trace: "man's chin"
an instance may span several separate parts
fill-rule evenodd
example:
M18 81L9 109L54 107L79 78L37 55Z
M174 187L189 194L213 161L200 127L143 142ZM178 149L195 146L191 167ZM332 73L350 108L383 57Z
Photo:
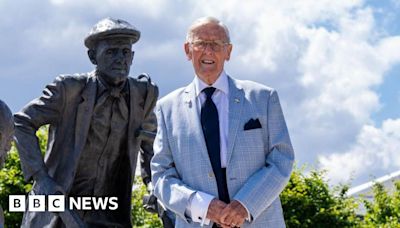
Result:
M110 84L117 86L123 83L128 77L128 73L127 75L125 71L124 73L118 72L120 73L113 72L113 74L111 75L105 75L107 76L103 79L106 81Z
M129 73L129 71L125 70L116 70L118 69L112 71L113 75L114 75L121 78L123 77L127 77Z
M123 75L119 75L115 77L113 81L115 82L115 85L119 85L126 81L128 77L129 76L125 74Z

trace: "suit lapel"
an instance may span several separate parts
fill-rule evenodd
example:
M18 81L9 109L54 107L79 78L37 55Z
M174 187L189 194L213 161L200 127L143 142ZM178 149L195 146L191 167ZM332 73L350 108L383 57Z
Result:
M241 86L237 85L235 80L228 76L229 90L229 111L228 124L229 128L228 135L227 158L226 163L228 167L229 163L229 162L231 158L238 131L240 126L241 120L241 115L243 107L244 99L244 92Z
M188 130L193 133L185 137L189 137L189 142L195 142L191 145L199 145L199 148L195 149L199 150L207 164L209 164L211 170L211 164L206 146L204 137L200 120L200 114L201 110L198 110L195 90L194 81L185 88L183 102L185 103L183 107L186 109L188 117L187 122L188 120L188 126L192 126ZM192 150L189 147L187 151Z
M88 132L93 111L95 100L97 87L96 86L95 74L90 73L87 82L86 86L83 91L81 96L82 102L78 105L76 121L75 134L75 153L80 154L86 141Z

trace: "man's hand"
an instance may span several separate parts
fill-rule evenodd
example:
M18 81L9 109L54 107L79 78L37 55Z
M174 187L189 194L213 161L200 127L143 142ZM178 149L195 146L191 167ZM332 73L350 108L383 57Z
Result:
M62 187L55 182L53 178L52 178L44 171L38 171L33 177L35 181L35 183L33 187L33 190L36 195L48 195L61 194L65 195L65 192Z
M206 217L212 221L216 223L220 226L224 228L228 228L231 226L228 226L225 224L221 222L221 213L227 205L227 204L222 201L219 200L215 198L210 202L210 204L208 208L207 215Z
M234 200L224 208L220 214L221 214L220 221L221 223L231 227L240 227L245 221L248 216L247 210L245 208L239 201L235 200Z

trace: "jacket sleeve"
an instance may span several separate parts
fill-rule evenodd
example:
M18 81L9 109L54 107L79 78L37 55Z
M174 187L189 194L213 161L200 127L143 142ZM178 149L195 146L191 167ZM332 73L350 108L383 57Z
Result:
M48 172L47 171L40 148L38 139L35 132L42 126L47 124L56 125L63 111L64 103L64 96L65 92L62 77L57 77L54 82L46 86L41 96L27 104L22 110L14 115L16 144L20 155L22 169L26 180L27 181L37 172L41 170Z
M285 121L276 91L272 90L269 95L267 105L267 122L263 134L265 149L265 165L257 171L250 177L233 198L238 200L245 205L254 220L279 197L279 195L286 185L290 177L294 160L294 153Z
M157 85L153 84L148 76L144 76L143 82L145 80L147 85L145 102L144 103L144 117L141 126L139 134L139 138L141 139L140 150L140 156L141 176L143 181L146 186L151 181L151 177L150 162L153 156L153 145L157 130L157 120L154 111L159 92Z
M157 133L154 144L154 156L151 162L152 178L152 182L154 185L154 193L156 196L165 206L183 219L190 223L193 221L190 218L186 216L185 212L189 202L190 196L196 192L196 191L183 183L176 169L169 142L165 121L161 107L157 104L156 113L158 124Z

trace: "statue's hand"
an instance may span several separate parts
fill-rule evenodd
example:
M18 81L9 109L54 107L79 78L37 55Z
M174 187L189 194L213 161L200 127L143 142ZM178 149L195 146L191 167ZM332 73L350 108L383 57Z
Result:
M45 171L40 171L33 176L35 182L32 189L36 196L37 195L49 195L60 194L65 195L65 192L62 187L55 182L54 179L49 176Z
M147 194L143 196L143 208L147 211L151 213L158 213L158 209L157 198L152 194Z

